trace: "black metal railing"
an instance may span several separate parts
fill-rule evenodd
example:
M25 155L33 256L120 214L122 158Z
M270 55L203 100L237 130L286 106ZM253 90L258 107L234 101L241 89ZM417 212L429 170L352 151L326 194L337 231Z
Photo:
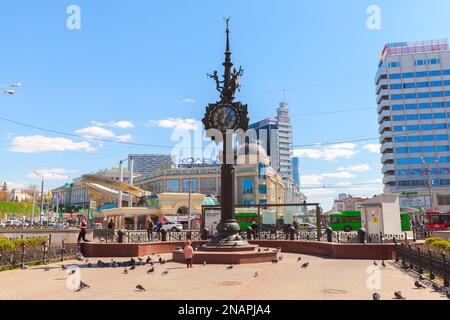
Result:
M80 247L79 243L74 243L72 242L68 243L63 240L60 244L53 244L49 246L49 241L45 241L42 245L32 246L21 245L20 247L13 249L5 249L0 251L0 268L9 268L24 267L29 264L37 264L41 263L46 264L50 261L58 260L63 261L67 259L72 259L78 256L80 252Z
M198 230L194 230L190 231L186 230L180 231L168 231L152 232L145 230L124 230L122 231L118 230L98 229L94 229L93 237L95 241L96 240L107 242L138 243L144 243L164 241L185 241L189 239L194 240L199 240L202 233Z
M449 256L445 253L436 253L429 250L424 250L419 246L406 245L402 243L403 244L397 244L395 250L397 263L401 264L402 269L409 270L413 270L420 274L428 271L431 281L438 277L442 278L444 287L449 287L450 269Z

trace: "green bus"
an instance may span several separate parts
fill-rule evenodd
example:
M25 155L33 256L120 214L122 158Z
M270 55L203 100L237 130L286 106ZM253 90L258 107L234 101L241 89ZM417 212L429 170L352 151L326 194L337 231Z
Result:
M342 231L347 232L359 230L362 226L361 221L361 211L344 211L341 213L330 213L330 227L335 231ZM405 212L400 212L401 223L401 227L402 231L406 231L410 230L410 219L409 214Z
M242 212L238 213L235 213L234 217L237 221L239 225L241 230L245 230L249 227L251 227L253 222L257 222L255 223L259 225L260 223L260 217L258 213L252 212Z

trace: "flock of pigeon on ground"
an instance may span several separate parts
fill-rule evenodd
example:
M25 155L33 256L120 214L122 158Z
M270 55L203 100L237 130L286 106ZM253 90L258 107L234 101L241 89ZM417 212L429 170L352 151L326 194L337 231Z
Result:
M442 287L435 283L431 281L427 281L425 277L424 276L419 274L416 279L414 283L414 287L417 289L426 289L427 287L431 287L434 291L435 292L441 293L442 296L446 296L449 300L450 298L450 291L444 287ZM401 300L405 300L406 298L402 293L401 291L395 291L394 294L394 299ZM373 293L373 297L372 295L373 300L380 300L381 297L379 293ZM381 263L381 265L384 269L386 266L384 260ZM376 266L378 266L377 260L372 263Z
M137 257L137 259L132 258L127 261L120 262L113 259L109 262L103 262L102 260L98 260L96 266L100 268L111 267L113 268L124 267L123 274L127 274L131 271L136 269L137 266L151 266L147 271L147 274L151 274L155 272L155 263L160 263L158 264L163 265L167 262L159 255L157 255L158 259L157 262L155 262L149 255L145 261L142 257ZM436 292L440 293L450 299L450 292L447 288L442 287L431 281L427 281L425 277L419 275L414 283L415 289L423 289L430 287ZM281 248L278 248L277 252L280 253L277 257L272 260L272 264L276 264L283 259L283 255L281 253ZM405 300L406 298L401 291L396 291L394 294L394 299L401 300ZM89 268L93 266L88 260L80 254L77 259L82 262L85 262ZM79 288L74 291L78 292L91 286L81 281L80 280ZM382 299L379 293L373 293L372 297L374 301ZM136 285L136 290L141 291L147 291L141 284ZM305 262L300 265L301 270L309 267L309 262ZM232 264L226 267L226 270L232 270L235 266ZM160 274L164 276L169 273L168 268ZM386 267L385 261L383 260L380 265L384 268ZM64 271L69 268L63 264L61 267ZM258 277L259 273L257 270L252 277ZM297 259L298 264L303 260L300 256ZM44 271L48 271L50 270L49 266L45 266ZM68 274L74 274L76 270L71 270ZM372 263L376 266L378 266L377 260ZM206 266L206 261L204 261L202 265ZM152 252L152 256L156 255Z

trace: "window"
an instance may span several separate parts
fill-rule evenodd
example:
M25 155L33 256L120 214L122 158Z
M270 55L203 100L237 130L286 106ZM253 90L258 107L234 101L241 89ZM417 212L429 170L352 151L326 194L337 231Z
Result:
M449 151L450 147L448 146L437 146L436 149L438 152L444 152Z
M399 136L394 138L395 142L407 142L407 137L403 136Z
M436 70L434 71L429 71L429 76L438 76L442 75L442 72L440 70Z
M433 118L436 119L441 119L446 118L446 113L435 113L434 115L433 113Z
M450 205L450 195L445 195L440 194L436 195L437 197L438 206L439 205L443 206L446 205L444 206Z
M167 185L167 192L178 192L180 191L179 180L177 179L171 179L173 180L168 180L166 181Z
M416 114L412 114L414 115L406 115L406 120L418 120L418 115Z
M424 88L429 87L429 82L417 82L416 87L419 88Z
M414 93L406 93L408 94L404 94L404 99L414 99L416 98L416 94Z
M434 58L430 59L428 61L429 64L438 64L440 63L440 59Z
M393 129L396 133L397 132L405 131L405 127L403 126L394 126Z
M426 61L422 59L418 60L416 60L415 63L416 67L417 66L425 65L426 63Z
M427 76L427 72L426 71L424 72L416 72L415 75L417 77L426 77Z
M420 136L410 136L409 138L408 136L408 141L411 142L416 142L420 141Z
M217 190L216 189L216 178L203 178L201 179L200 180L200 193L207 194L215 194L219 191Z
M389 68L395 68L400 67L400 62L389 62L388 65Z
M443 92L441 91L437 91L439 92L431 92L431 97L443 97Z
M445 96L450 96L450 91L445 91Z
M435 87L442 86L442 81L431 81L430 84L431 87Z
M398 181L398 186L402 187L403 186L409 186L411 185L411 181Z
M401 79L401 74L390 74L389 77L389 79Z
M448 126L444 123L440 123L442 124L435 124L435 126L434 126L436 130L446 129L447 127Z
M432 118L432 114L420 114L419 116L421 120L433 119Z
M404 83L403 86L403 88L408 89L415 88L415 83Z
M253 194L253 179L248 177L244 179L243 184L243 194Z
M443 75L450 75L450 69L446 69L448 70L443 70Z
M428 98L430 97L430 93L428 92L421 92L417 94L417 98Z
M394 111L404 110L404 105L393 105L392 108L393 112Z
M419 106L419 109L427 109L431 108L431 104L429 103L421 103L417 106Z
M418 164L422 163L422 162L421 158L410 158L409 161L411 164Z
M442 108L444 107L444 103L442 102L433 102L432 104L432 108Z
M401 115L395 115L397 116L393 116L393 121L403 121L405 120L405 116Z
M402 89L402 84L391 84L390 87L391 90Z
M259 179L265 179L267 178L266 173L266 167L264 163L259 163Z
M420 126L419 128L419 125L409 125L408 127L407 125L407 130L410 131L415 131L419 130Z
M409 163L408 158L397 158L396 160L397 164L402 165L407 165Z
M444 86L450 86L450 80L444 80L443 83Z
M421 152L421 147L410 147L409 150L410 153L417 153Z
M398 153L408 153L408 148L404 147L398 147L400 148L395 148L395 152Z
M402 94L393 94L395 95L391 95L391 100L401 100L403 96Z
M196 179L190 178L192 179L183 179L182 184L182 192L189 192L189 181L191 181L190 189L192 193L197 192L198 192L198 179L194 178Z
M443 141L448 140L448 135L444 134L440 134L442 135L436 135L435 138L436 141Z
M259 194L267 194L267 186L265 185L260 184L259 187Z
M422 141L434 141L434 135L424 135L426 136L422 136Z
M423 131L429 130L433 130L433 125L431 124L425 124L420 126L421 130L425 130Z
M417 109L417 104L406 104L405 107L406 110L413 110Z
M423 152L428 152L426 153L431 152L435 152L435 147L431 146L425 146L427 147L423 147ZM419 150L418 152L420 152Z

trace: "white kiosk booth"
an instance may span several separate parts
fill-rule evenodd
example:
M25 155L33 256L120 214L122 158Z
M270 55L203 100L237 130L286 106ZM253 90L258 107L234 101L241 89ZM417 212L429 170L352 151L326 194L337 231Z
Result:
M368 234L380 234L387 235L385 234L398 235L402 233L401 226L399 196L395 194L382 194L362 202L361 205L361 217L362 225Z

